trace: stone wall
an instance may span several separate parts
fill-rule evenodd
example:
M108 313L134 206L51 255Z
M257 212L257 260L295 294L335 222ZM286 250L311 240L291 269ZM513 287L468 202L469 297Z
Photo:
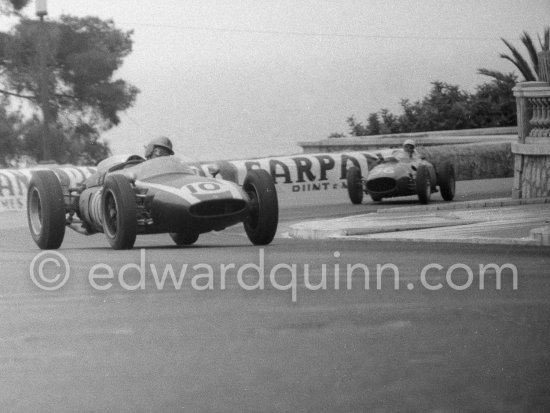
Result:
M550 196L550 156L533 156L526 158L523 167L521 178L522 180L521 185L523 189L522 194L522 198L546 197Z
M489 128L465 130L444 131L382 135L356 137L330 138L317 141L309 141L299 142L298 145L302 147L304 153L338 152L349 151L369 151L386 148L392 148L401 147L403 143L406 139L414 139L417 145L425 147L431 146L482 143L509 142L516 142L517 138L517 127L503 127L501 128Z

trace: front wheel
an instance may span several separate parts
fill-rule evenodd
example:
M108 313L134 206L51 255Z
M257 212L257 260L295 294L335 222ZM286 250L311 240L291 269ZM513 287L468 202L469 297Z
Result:
M184 233L170 233L170 236L176 245L181 246L185 246L194 244L198 239L199 238L199 234L194 232L186 232Z
M64 198L61 185L55 173L50 170L40 170L33 173L32 177L29 184L27 196L27 216L29 228L33 239L40 249L56 249L60 247L63 241L65 233L66 216Z
M253 169L248 172L243 184L243 188L249 198L249 215L244 221L244 227L249 240L255 245L267 245L274 239L278 224L278 199L276 189L271 176L267 171L259 169Z
M347 180L347 188L348 194L352 204L361 204L363 199L363 187L361 174L359 168L353 166L348 169L346 176Z
M438 183L442 197L446 201L453 201L455 194L455 188L456 184L454 166L448 161L444 161L438 169Z
M428 168L424 165L420 165L417 170L416 179L416 190L420 203L425 204L429 203L431 196L431 189L430 174Z
M106 176L102 197L103 225L104 232L112 248L117 250L133 248L136 239L137 231L137 210L135 194L127 178L122 175L116 174Z

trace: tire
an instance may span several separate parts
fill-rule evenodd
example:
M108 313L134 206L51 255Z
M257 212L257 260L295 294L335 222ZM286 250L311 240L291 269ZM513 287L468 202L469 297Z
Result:
M418 197L421 204L425 204L429 203L431 196L431 189L430 174L428 168L424 165L420 165L417 170L416 177L416 190Z
M118 250L133 248L136 239L137 231L137 210L135 194L128 180L122 175L117 174L107 175L105 182L102 197L103 230L112 248Z
M42 170L34 172L30 181L27 194L27 215L28 225L33 239L40 249L56 249L60 247L63 241L65 233L66 220L65 203L62 188L58 178L52 170Z
M250 198L250 202L249 206L250 210L248 217L244 221L244 227L249 240L255 245L268 245L274 238L277 230L279 213L277 192L271 176L267 171L259 169L249 170L246 176L243 184L243 188Z
M454 200L456 183L455 177L455 173L453 164L448 161L444 161L438 169L438 183L442 197L446 201L450 201Z
M380 196L378 196L370 194L370 196L373 201L374 202L378 202L382 201L383 198Z
M362 179L361 174L359 168L353 166L348 169L346 177L347 179L347 188L348 194L352 204L361 204L363 199L363 193Z
M181 246L191 245L195 243L198 239L199 238L199 234L194 232L189 232L187 233L170 233L170 236L176 245Z

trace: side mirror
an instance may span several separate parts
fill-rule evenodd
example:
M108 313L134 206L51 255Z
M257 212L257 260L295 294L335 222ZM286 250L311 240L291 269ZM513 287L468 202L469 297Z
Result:
M216 165L209 165L208 167L208 171L215 179L216 175L218 175L220 171L218 166Z

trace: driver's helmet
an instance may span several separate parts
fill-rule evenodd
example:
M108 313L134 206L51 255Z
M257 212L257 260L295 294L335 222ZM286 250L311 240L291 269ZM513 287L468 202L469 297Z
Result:
M408 145L412 146L413 150L414 149L416 145L415 146L415 141L411 139L407 139L403 144L403 148L404 147Z
M172 143L170 139L166 137L162 136L152 140L145 148L145 156L147 159L152 158L155 147L164 148L168 153L168 155L174 155Z
M403 149L407 152L413 153L412 152L414 151L416 144L415 146L415 141L411 139L407 139L403 144Z

